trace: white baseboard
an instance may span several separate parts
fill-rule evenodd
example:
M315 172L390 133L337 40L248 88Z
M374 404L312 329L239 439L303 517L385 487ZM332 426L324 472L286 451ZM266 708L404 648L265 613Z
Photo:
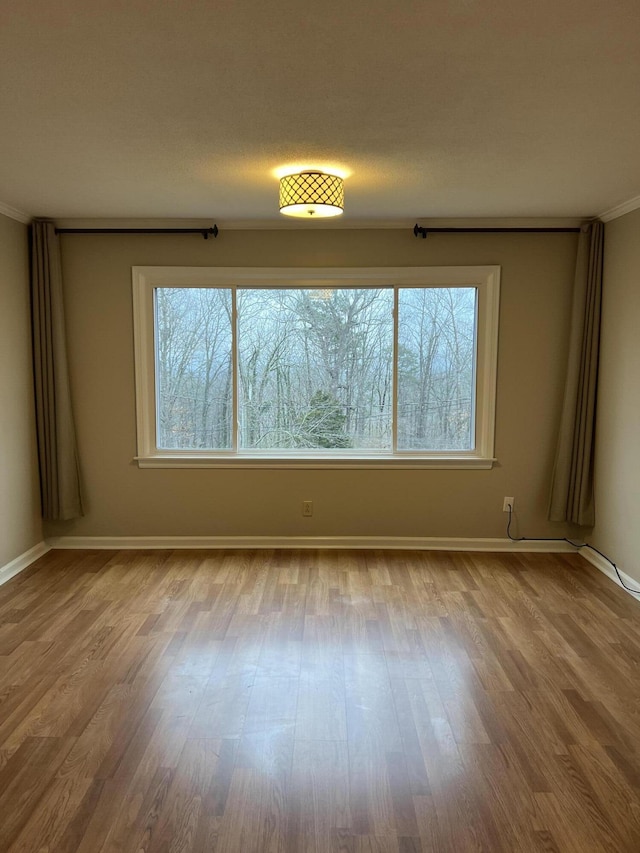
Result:
M389 537L328 536L322 537L268 536L200 536L96 537L69 536L48 539L48 544L55 549L373 549L418 550L480 551L491 552L575 552L574 548L565 542L517 542L500 538Z
M624 589L615 571L608 561L595 552L587 548L580 549L581 556L619 586ZM624 572L618 569L625 584L635 590L636 588L639 592L635 593L630 590L624 590L638 600L640 594L640 583L636 580Z
M4 566L0 568L0 585L1 585L25 569L40 557L47 553L51 548L50 544L44 542L40 542Z
M566 542L527 541L517 542L501 538L378 537L212 537L208 536L200 537L165 536L161 537L58 537L39 543L4 566L0 568L0 586L52 549L106 549L110 550L139 549L318 549L364 549L478 551L491 552L524 552L575 553L576 549ZM585 548L579 552L584 559L606 575L618 585L622 586L612 566L597 553ZM625 584L631 587L640 589L640 583L624 572L619 570Z

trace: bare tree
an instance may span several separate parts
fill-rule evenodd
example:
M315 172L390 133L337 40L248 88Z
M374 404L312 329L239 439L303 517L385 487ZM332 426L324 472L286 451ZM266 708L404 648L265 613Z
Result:
M390 449L393 400L393 288L321 288L317 289L285 288L237 289L238 405L240 446L247 449L328 448ZM471 446L471 437L475 332L475 290L471 288L400 288L399 292L398 345L398 447L406 449L458 449ZM229 448L232 444L232 421L231 291L227 288L166 288L157 290L156 314L158 367L159 441L166 448Z

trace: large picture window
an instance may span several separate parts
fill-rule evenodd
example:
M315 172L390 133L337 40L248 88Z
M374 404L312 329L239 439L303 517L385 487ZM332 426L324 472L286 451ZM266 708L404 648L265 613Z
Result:
M493 457L499 267L338 269L138 268L133 270L138 436L138 461L141 466L285 465L490 467Z

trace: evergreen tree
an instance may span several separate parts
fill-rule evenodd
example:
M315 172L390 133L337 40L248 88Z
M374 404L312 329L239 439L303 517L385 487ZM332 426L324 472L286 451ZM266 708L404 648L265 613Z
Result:
M338 401L331 395L324 391L316 391L309 402L309 407L300 420L298 437L301 447L344 448L351 446L351 440L344 430L346 417Z

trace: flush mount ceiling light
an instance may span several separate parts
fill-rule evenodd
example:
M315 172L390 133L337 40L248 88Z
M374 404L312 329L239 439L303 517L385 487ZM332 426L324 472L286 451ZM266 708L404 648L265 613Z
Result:
M344 196L343 179L337 176L318 171L307 171L285 176L280 179L279 204L280 212L286 215L304 218L315 218L336 216L342 214L344 209Z

